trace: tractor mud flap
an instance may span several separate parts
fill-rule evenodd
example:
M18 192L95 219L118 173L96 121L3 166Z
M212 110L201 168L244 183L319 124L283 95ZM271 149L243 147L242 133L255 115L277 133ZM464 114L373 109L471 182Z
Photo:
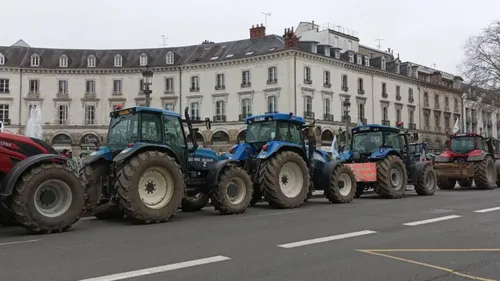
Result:
M368 162L370 163L355 163L343 164L346 166L350 167L354 174L357 182L375 182L377 181L376 170L376 166L377 164L373 162Z
M438 177L445 178L455 179L472 178L474 175L474 163L435 163L434 168Z

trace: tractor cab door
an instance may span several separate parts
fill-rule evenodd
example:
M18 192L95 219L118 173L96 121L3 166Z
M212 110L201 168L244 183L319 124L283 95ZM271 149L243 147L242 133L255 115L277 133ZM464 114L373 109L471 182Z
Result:
M178 156L183 170L187 169L188 161L188 150L187 141L181 118L175 116L163 115L164 137L165 145L169 146Z
M401 153L403 157L403 160L405 164L409 178L409 179L413 180L416 176L415 171L415 167L416 163L414 154L410 152L409 146L410 148L409 142L408 135L403 133L398 135L398 137L401 149Z

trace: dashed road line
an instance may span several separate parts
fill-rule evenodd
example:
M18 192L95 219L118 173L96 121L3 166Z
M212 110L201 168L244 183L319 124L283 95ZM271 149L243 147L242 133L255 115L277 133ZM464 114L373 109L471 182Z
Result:
M439 217L431 219L417 221L406 223L405 223L402 225L409 226L416 226L421 225L438 222L448 220L454 219L462 217L463 216L455 215L448 215L450 216Z
M14 245L18 244L31 243L41 241L41 239L32 239L34 240L30 240L16 241L0 243L0 246Z
M476 213L485 213L489 212L498 211L500 210L500 207L495 207L493 208L484 209L473 211Z
M321 243L350 238L361 236L378 233L378 232L370 230L364 230L362 231L354 232L337 235L330 236L301 241L290 243L279 245L278 246L278 247L283 248L294 248L304 246Z
M109 275L91 278L78 280L79 281L113 281L126 279L148 275L156 274L181 269L197 266L219 262L230 260L231 258L224 256L215 256L211 257L183 262L160 266L132 271Z

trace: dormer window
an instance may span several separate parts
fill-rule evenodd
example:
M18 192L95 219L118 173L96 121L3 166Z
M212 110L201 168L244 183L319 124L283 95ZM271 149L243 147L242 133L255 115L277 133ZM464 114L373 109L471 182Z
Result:
M358 65L362 65L362 61L363 63L361 55L358 54L357 57L357 63Z
M381 57L381 68L382 70L386 70L386 61L385 57Z
M59 67L68 67L68 57L65 55L61 55L59 59Z
M337 48L334 52L335 59L340 59L340 50L338 49Z
M141 54L139 59L140 61L140 66L147 66L148 64L148 58L147 54L143 53L144 54Z
M398 74L400 74L400 65L399 60L397 63L396 61L395 68L395 72Z
M166 56L166 64L169 65L174 64L174 54L172 52L168 52Z
M96 67L96 57L94 55L90 55L89 57L88 55L87 62L87 67Z
M5 63L5 56L4 55L0 53L0 65L4 65Z
M40 56L37 54L33 54L31 57L31 66L34 67L39 67L40 65Z
M369 67L370 65L370 57L369 56L365 56L364 58L364 62L365 66Z
M115 54L114 61L114 66L117 67L121 67L123 62L122 60L122 56L118 54L116 56Z
M354 54L353 53L349 53L349 61L350 63L354 63Z

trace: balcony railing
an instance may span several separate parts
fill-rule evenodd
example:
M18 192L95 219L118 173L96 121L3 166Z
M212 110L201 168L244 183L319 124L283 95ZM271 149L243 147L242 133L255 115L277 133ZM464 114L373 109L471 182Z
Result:
M228 121L226 119L226 115L216 115L215 117L214 115L212 121L215 123L224 122Z
M388 93L386 92L382 92L382 97L384 98L388 98Z
M248 113L244 114L240 114L239 117L239 121L244 121L245 119L246 118L252 116L252 115L251 113Z
M363 89L358 89L358 94L363 95L365 94L365 90Z
M334 120L334 116L333 114L325 113L323 116L323 120L326 121L328 121L333 122Z
M216 85L215 88L215 90L224 90L225 89L225 85Z
M303 114L304 118L307 119L315 119L315 113L311 111L304 111Z
M268 81L267 79L267 84L276 84L278 80L276 79L269 79Z
M246 88L251 87L251 83L249 82L245 82L247 83L241 83L241 88Z
M400 94L397 94L396 96L396 100L399 101L401 101L402 97Z

